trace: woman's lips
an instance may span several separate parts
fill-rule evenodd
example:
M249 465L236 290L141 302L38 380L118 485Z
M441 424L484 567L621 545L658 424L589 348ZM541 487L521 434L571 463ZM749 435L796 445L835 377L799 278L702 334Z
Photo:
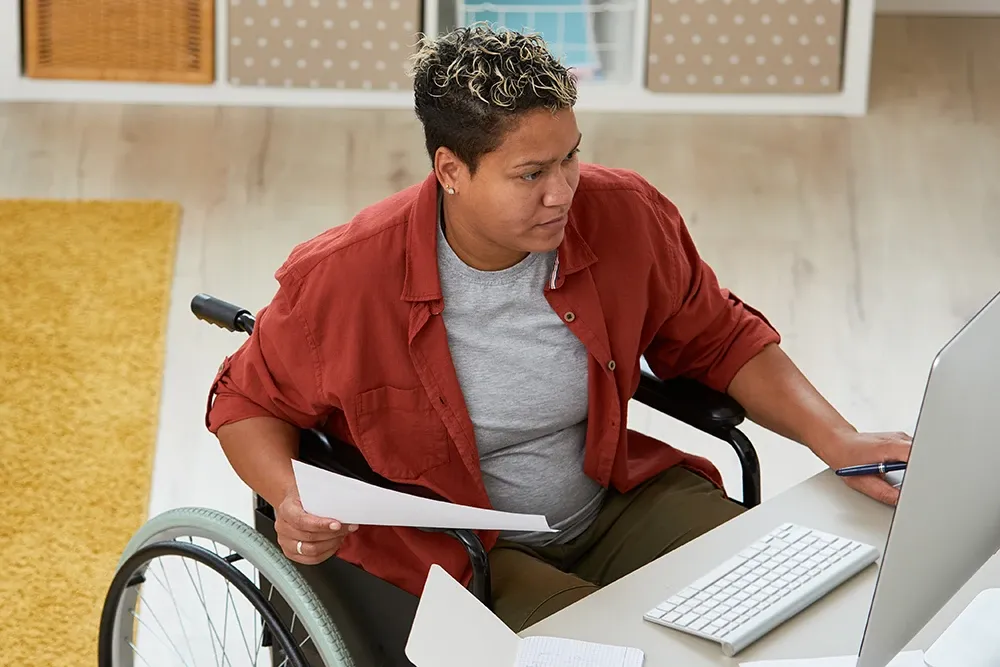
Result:
M552 226L556 226L567 222L567 215L563 215L561 216L539 224L539 226L546 227Z

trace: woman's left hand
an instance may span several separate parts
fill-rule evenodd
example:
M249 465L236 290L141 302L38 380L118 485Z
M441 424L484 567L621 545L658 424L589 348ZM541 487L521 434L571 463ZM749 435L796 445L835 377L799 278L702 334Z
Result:
M912 439L907 433L896 432L855 433L839 435L828 443L817 453L824 462L834 470L850 466L883 462L908 461ZM899 497L899 489L895 487L881 475L846 476L842 478L847 485L885 504L895 506Z

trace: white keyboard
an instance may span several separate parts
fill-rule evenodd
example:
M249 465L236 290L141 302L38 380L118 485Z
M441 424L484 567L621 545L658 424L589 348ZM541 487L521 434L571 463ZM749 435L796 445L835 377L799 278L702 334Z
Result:
M873 546L790 523L786 523L761 538L732 558L644 614L645 620L719 643L725 656L734 655L804 609L877 560L880 552Z

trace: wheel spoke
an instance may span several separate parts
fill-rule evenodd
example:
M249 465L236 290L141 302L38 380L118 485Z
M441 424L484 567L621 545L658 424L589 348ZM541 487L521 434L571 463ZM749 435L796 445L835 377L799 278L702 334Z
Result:
M177 655L185 667L189 667L187 663L175 645L171 642L165 641L142 619L134 611L130 613L134 619L148 631L153 636L158 639L163 643L168 645ZM150 613L164 632L166 634L166 630L155 614L150 611Z
M133 654L139 658L147 667L152 667L150 664L138 650L134 643L130 641L127 641L128 644L133 651Z

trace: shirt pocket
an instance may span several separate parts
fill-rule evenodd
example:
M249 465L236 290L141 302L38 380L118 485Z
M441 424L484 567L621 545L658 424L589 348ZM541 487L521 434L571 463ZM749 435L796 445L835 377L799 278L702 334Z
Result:
M448 463L450 459L449 433L422 388L407 389L385 386L359 394L356 399L357 433L356 439L361 446L369 464L375 472L391 480L415 480L431 469Z

